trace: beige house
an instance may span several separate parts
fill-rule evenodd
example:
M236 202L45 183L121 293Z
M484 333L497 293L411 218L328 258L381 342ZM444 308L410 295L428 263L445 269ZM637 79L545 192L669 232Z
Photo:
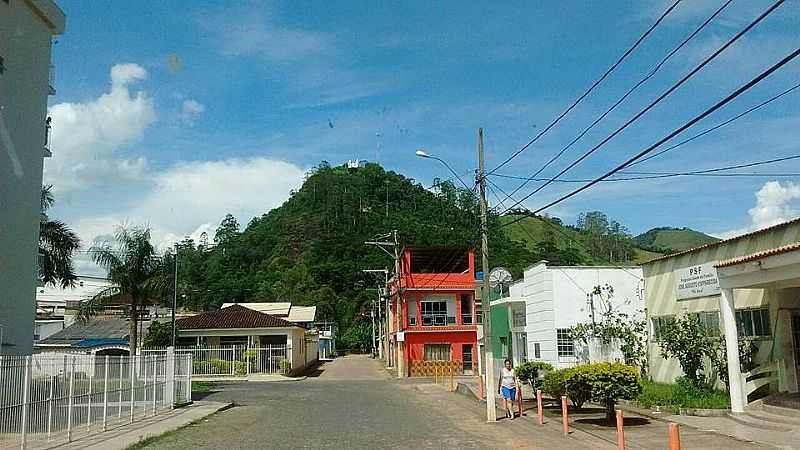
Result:
M31 353L33 343L37 270L37 248L40 214L40 193L42 185L43 159L51 154L46 140L49 129L47 121L47 96L55 93L52 80L51 38L64 32L65 16L52 0L0 1L0 209L0 263L0 355L9 354L23 355Z
M800 385L800 239L800 218L723 241L652 260L643 265L647 314L651 329L649 347L649 373L656 381L671 382L683 372L675 359L666 360L660 356L659 329L664 322L680 314L696 314L711 333L722 333L727 347L732 411L741 413L747 404L764 395L783 400L796 396ZM751 339L757 348L754 360L756 367L743 374L738 359L738 343L740 339Z
M292 372L298 372L312 362L317 360L317 351L306 338L306 328L278 317L251 309L239 304L235 304L218 310L178 319L176 323L180 345L191 345L199 347L216 348L225 347L229 348L262 349L273 347L280 347L285 349L284 357L290 361Z

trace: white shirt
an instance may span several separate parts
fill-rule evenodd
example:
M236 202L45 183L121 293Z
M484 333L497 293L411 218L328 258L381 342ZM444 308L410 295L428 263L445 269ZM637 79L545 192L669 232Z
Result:
M508 388L516 388L516 377L513 369L508 369L503 367L501 371L501 386Z

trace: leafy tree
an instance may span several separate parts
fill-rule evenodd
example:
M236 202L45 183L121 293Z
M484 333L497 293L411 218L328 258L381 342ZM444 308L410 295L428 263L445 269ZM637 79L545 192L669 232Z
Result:
M172 345L172 326L171 322L165 322L161 323L154 320L149 327L146 335L143 340L143 346L154 348L166 347Z
M738 351L740 368L742 372L748 372L754 369L756 366L754 359L757 348L752 340L740 336L738 342ZM720 380L729 390L729 384L727 350L724 334L720 334L718 342L718 354L714 361L714 365Z
M40 256L39 263L40 277L44 283L55 286L59 285L64 288L73 286L77 278L72 261L73 254L80 248L80 241L77 235L62 221L51 219L47 216L47 211L54 203L54 198L51 191L52 185L42 187L41 194L41 211L38 252Z
M707 380L704 374L704 361L707 359L713 362L717 357L717 344L714 339L710 338L696 315L684 315L678 317L662 326L660 333L660 345L662 358L677 358L686 377L695 386L703 386Z
M232 214L227 214L217 229L214 238L215 243L219 245L225 245L231 243L239 235L240 229L239 223Z
M113 300L121 298L130 301L130 327L129 338L130 354L135 356L138 342L138 330L137 326L139 311L142 307L163 297L171 285L168 267L165 267L150 240L150 229L145 227L136 227L129 229L120 226L115 233L114 242L99 243L91 247L90 253L94 262L107 270L111 286L103 289L86 301L80 303L77 318L83 322L96 315Z
M529 384L532 388L539 388L541 383L539 379L540 372L546 373L553 370L553 366L547 362L539 361L528 361L519 365L514 368L515 373L521 382Z

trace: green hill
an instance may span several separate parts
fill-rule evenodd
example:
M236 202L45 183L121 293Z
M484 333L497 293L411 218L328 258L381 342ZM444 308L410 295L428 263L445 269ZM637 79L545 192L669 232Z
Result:
M719 239L700 232L687 228L661 227L652 229L634 238L639 247L663 253L667 253L686 250L692 248L719 241Z
M282 301L300 305L317 305L317 319L338 322L343 330L355 326L353 342L361 342L365 312L377 295L375 288L380 277L361 271L367 269L393 268L393 260L381 250L364 242L398 229L400 245L451 245L478 248L478 204L474 192L458 189L451 183L444 183L434 192L399 174L385 170L374 163L355 170L323 163L309 173L303 185L283 205L255 218L242 230L231 215L225 218L214 236L215 246L185 240L179 249L182 306L197 310L215 309L223 302L259 302ZM489 226L492 266L504 266L517 277L534 258L532 252L507 237L500 229L498 218L492 215ZM481 260L476 257L479 271Z
M579 256L581 260L576 263L595 265L624 264L638 264L662 255L663 253L639 247L629 236L631 251L628 258L615 258L612 262L609 256L601 256L597 251L593 257L592 237L573 226L565 226L558 218L549 218L546 223L542 218L525 218L503 228L506 235L514 241L522 243L530 250L536 254L541 242L552 239L559 248L572 248ZM501 223L510 223L520 217L516 215L508 215L500 218ZM562 263L545 257L549 261L555 264Z

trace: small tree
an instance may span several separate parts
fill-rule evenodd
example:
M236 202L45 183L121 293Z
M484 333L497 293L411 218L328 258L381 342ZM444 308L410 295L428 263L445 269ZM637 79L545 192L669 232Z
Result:
M608 344L615 340L619 341L620 349L626 364L639 367L642 372L646 372L647 360L646 344L647 328L647 321L637 316L633 317L625 313L609 310L603 316L601 321L595 324L581 323L571 328L571 335L574 340L588 344L591 337L598 339L604 344Z
M713 338L709 338L698 317L693 315L684 315L666 323L660 330L660 341L661 353L664 358L674 358L678 360L687 379L694 385L699 387L704 385L706 381L704 373L704 362L706 358L714 362L717 358L717 345Z
M143 345L146 347L166 347L172 345L172 326L171 322L160 323L155 321L153 321L149 327L146 335L143 340Z
M539 381L539 372L549 372L553 370L553 366L548 363L540 361L528 361L515 367L515 373L521 382L529 384L533 389L540 388L541 381Z
M756 367L754 358L757 348L752 340L740 337L738 341L739 364L742 372L748 372ZM713 362L719 378L725 385L727 390L729 387L728 366L727 355L727 349L724 335L720 335L718 343L718 354Z
M616 414L614 408L618 399L635 399L641 391L638 374L635 367L619 363L597 363L575 367L571 378L578 380L590 386L592 400L605 406L607 419L612 420Z

